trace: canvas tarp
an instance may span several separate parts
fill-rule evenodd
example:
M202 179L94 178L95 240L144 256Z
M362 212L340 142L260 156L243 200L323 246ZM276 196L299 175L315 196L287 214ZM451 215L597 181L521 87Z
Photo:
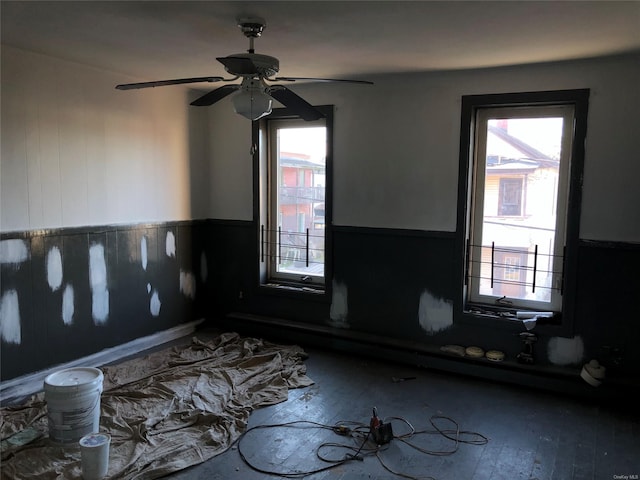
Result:
M204 461L227 450L246 428L249 415L254 408L275 404L287 399L288 389L306 386L314 383L305 375L304 352L300 347L276 345L259 339L242 337L234 333L225 333L206 341L194 338L189 346L175 347L113 366L103 367L104 389L102 394L100 430L112 435L108 478L139 479L157 478ZM0 428L2 440L26 429L34 429L43 435L38 440L4 453L0 469L3 479L81 479L80 449L75 445L61 447L48 440L45 393L40 393L21 407L3 407Z

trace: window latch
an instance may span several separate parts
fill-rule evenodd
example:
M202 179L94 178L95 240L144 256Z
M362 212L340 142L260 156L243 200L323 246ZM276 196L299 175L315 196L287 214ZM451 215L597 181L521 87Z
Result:
M506 296L504 296L495 300L495 303L501 305L506 305L510 306L513 305L513 302L509 300L507 300Z
M301 281L307 283L311 283L312 281L312 280L311 276L307 275L301 277Z

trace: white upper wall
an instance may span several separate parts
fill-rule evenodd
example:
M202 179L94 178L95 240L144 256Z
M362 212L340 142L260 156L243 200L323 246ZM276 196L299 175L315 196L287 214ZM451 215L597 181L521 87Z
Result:
M636 56L592 60L560 64L549 64L481 70L394 76L374 78L375 86L328 84L294 84L291 88L313 104L335 104L334 163L334 224L339 225L445 231L456 231L461 96L465 95L584 88L591 88L587 134L581 226L581 239L640 242L640 217L634 210L640 203L638 144L640 100L640 60ZM247 120L229 120L234 116L231 102L226 99L209 109L211 143L217 146L211 152L211 171L217 182L229 175L231 181L224 185L224 195L211 205L212 217L252 219L251 172L246 154L250 145L249 126Z
M208 218L251 220L253 213L250 121L234 114L229 97L208 108L190 107L187 90L179 86L121 92L114 89L115 84L135 80L65 61L2 46L2 124L0 228L3 232L47 228ZM413 229L450 232L455 230L458 182L460 110L462 95L579 88L591 88L585 165L581 228L581 239L640 242L640 218L634 211L640 203L638 145L640 98L640 62L637 56L545 65L373 78L375 86L328 84L295 84L290 87L314 104L335 104L334 171L334 225Z
M209 121L209 180L210 184L208 217L219 219L252 220L253 214L253 188L252 184L253 172L253 163L251 151L252 143L251 122L243 117L234 113L231 101L227 98L212 106L207 109Z
M3 232L49 228L190 219L195 215L205 216L206 190L195 196L191 184L203 176L191 173L208 167L204 164L203 120L193 120L197 113L190 113L186 89L179 87L122 92L114 89L116 84L133 80L121 76L53 58L2 46L2 139L0 171L1 180L0 227Z

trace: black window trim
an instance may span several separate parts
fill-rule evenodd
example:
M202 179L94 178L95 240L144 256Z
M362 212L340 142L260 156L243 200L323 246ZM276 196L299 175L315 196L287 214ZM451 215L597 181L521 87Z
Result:
M589 95L590 89L573 89L545 91L496 94L468 95L462 96L459 156L458 198L456 236L456 264L457 278L456 297L454 303L454 318L464 323L522 329L518 322L506 321L502 314L514 309L492 308L488 315L472 313L468 310L464 296L467 255L467 217L470 204L469 200L470 180L472 161L471 157L475 131L475 113L479 108L557 105L574 105L574 136L572 146L568 196L563 288L562 314L554 316L547 325L542 325L536 330L542 333L547 329L552 330L555 335L572 336L574 332L580 219Z

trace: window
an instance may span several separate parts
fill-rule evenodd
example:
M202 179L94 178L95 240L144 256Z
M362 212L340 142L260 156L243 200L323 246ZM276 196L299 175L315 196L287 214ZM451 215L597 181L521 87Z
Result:
M464 245L464 276L462 301L466 311L496 312L505 309L550 311L564 314L573 307L566 301L573 291L573 277L567 273L574 271L578 235L581 177L583 163L588 90L563 91L463 97L463 137L461 141L461 209L459 213L459 235Z
M308 290L324 291L327 276L328 232L327 226L329 221L327 214L330 203L329 191L331 148L331 120L330 109L321 109L327 117L313 121L306 121L281 114L276 109L262 124L264 142L260 176L262 184L260 195L260 269L261 283L273 286L304 287Z
M522 216L522 210L523 182L522 178L499 178L499 195L498 216Z

